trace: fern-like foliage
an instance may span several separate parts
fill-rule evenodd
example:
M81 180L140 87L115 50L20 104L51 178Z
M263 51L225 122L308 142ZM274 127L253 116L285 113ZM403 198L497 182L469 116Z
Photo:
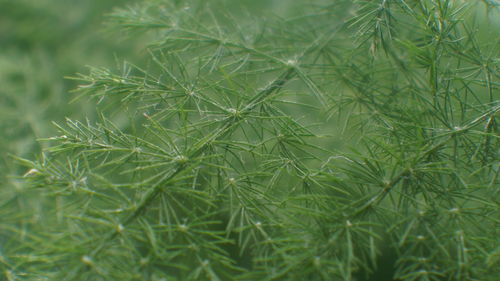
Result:
M97 122L70 120L58 126L59 136L46 139L50 147L35 161L23 160L29 169L24 178L42 195L34 208L41 219L22 228L10 225L7 252L0 252L0 264L5 270L7 280L452 280L498 280L499 253L498 228L498 115L499 109L498 32L473 16L484 10L482 2L381 0L371 1L261 1L253 6L244 1L148 1L112 13L111 21L138 38L151 40L148 50L151 59L143 63L124 63L121 69L92 68L89 74L74 77L82 83L76 92L93 98L101 112Z

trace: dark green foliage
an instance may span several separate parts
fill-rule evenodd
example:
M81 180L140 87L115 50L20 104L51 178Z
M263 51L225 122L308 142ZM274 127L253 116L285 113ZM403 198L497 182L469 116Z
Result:
M110 21L138 40L148 40L148 59L122 63L120 69L90 68L90 73L72 78L80 83L76 92L97 104L97 114L87 119L75 118L57 124L59 135L41 140L46 147L37 160L20 160L27 167L23 182L40 197L23 210L32 220L18 219L8 199L0 208L7 221L0 224L0 263L6 280L490 280L499 280L498 186L499 35L486 15L499 17L489 2L380 0L376 1L175 1L148 0L110 14Z

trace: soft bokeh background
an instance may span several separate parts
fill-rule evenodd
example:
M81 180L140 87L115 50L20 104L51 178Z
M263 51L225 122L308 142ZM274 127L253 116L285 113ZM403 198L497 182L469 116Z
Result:
M18 171L10 155L32 158L34 154L40 151L40 144L36 142L36 138L47 137L54 133L53 121L60 121L67 117L81 118L94 108L84 100L74 103L69 103L76 96L69 91L76 87L77 82L66 78L80 72L85 73L87 65L112 67L124 54L130 54L133 47L122 41L105 27L105 15L111 11L114 6L123 6L128 0L93 0L85 1L63 0L0 0L0 184L5 197L5 185L18 186L17 180L10 175L22 173L22 169Z

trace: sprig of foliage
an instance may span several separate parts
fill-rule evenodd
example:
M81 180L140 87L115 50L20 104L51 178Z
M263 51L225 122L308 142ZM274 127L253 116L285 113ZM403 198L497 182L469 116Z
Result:
M43 225L31 225L25 230L10 225L11 231L27 233L19 247L1 260L11 279L88 280L382 280L384 273L394 280L496 280L498 276L498 128L498 42L485 41L484 23L473 18L482 2L465 3L458 1L337 1L333 4L300 2L281 4L287 12L278 17L272 10L273 1L261 5L261 16L247 4L231 1L148 1L111 14L111 21L139 38L152 38L148 49L151 59L143 64L124 63L119 71L93 67L88 75L74 77L82 83L76 92L95 98L101 112L97 122L69 120L58 127L60 136L46 139L50 144L38 161L22 160L29 167L25 177L32 186L44 194L40 202ZM382 272L384 260L389 263L387 272Z

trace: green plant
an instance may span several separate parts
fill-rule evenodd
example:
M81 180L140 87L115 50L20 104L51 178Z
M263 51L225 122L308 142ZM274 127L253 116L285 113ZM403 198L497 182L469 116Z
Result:
M372 1L280 1L188 1L149 1L113 13L110 20L139 38L150 38L150 61L139 64L125 63L118 71L92 67L89 74L75 77L82 84L75 92L94 98L100 110L97 122L69 120L58 127L60 136L44 139L50 144L37 161L21 160L29 168L24 176L35 192L44 194L33 208L39 219L22 227L11 224L3 237L17 245L12 254L0 256L8 280L231 280L497 280L500 250L498 240L498 49L498 32L477 18L491 2L376 0ZM496 9L487 10L498 17Z

